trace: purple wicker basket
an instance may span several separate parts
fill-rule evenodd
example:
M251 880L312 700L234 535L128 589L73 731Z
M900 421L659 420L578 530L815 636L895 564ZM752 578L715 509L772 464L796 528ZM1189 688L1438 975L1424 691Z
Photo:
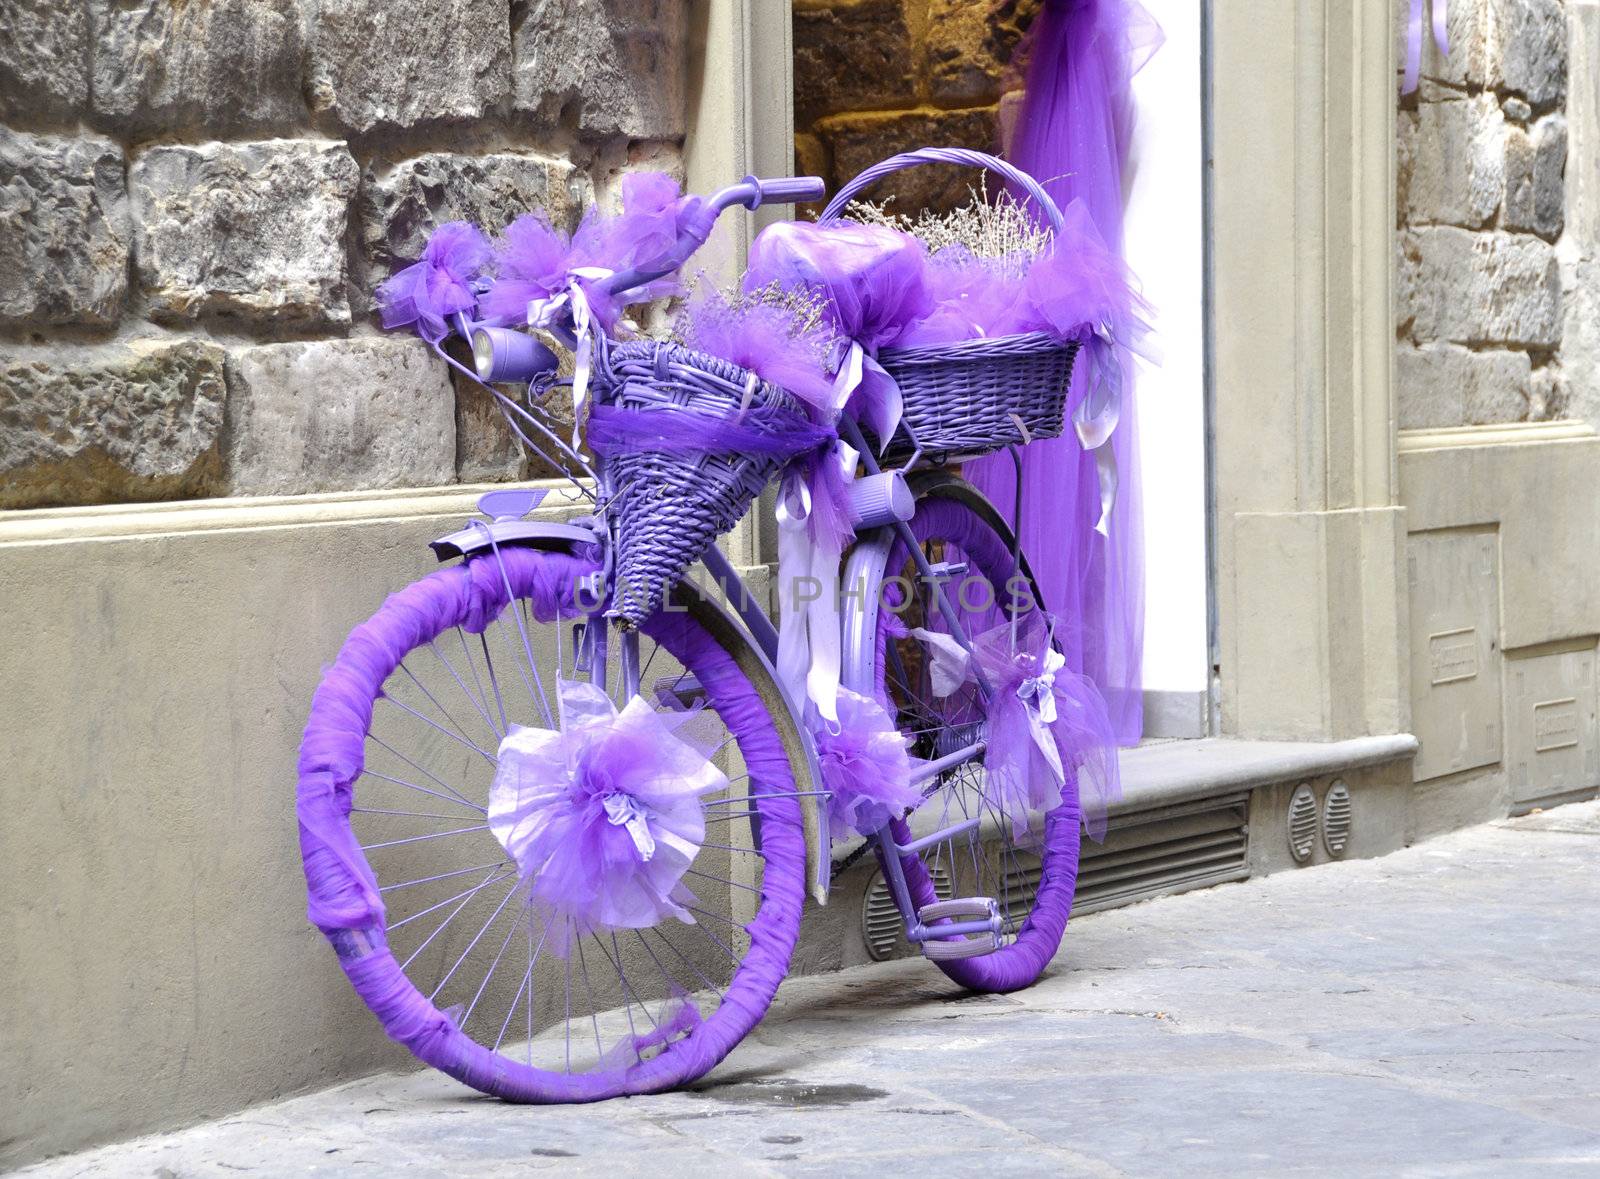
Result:
M902 428L888 449L903 452L918 446L931 453L954 457L974 457L1036 438L1056 437L1062 433L1071 372L1078 344L1036 332L903 349L884 348L876 358L898 384L905 402ZM894 156L866 169L839 190L821 215L821 221L837 219L857 193L888 174L921 164L944 163L988 168L1018 186L1042 209L1054 231L1063 230L1062 213L1036 180L1004 161L981 152L956 148L926 148Z
M607 616L634 627L659 608L666 595L718 537L733 527L779 470L782 461L771 456L715 451L692 454L643 447L625 449L607 459L613 491L608 510L615 524L616 545L612 603ZM611 344L596 372L598 398L629 411L690 413L720 420L735 420L752 406L803 414L801 405L791 394L735 364L673 344L650 341ZM744 415L742 420L754 423L759 415Z

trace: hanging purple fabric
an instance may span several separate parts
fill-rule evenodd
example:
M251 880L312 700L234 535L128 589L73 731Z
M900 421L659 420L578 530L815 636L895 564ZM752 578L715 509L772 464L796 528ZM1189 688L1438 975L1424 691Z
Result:
M1039 580L1049 609L1061 619L1056 636L1064 642L1068 668L1090 678L1104 693L1116 739L1130 745L1142 736L1143 542L1134 399L1128 389L1113 438L1119 484L1106 536L1095 531L1102 503L1094 458L1075 435L1035 442L1023 450L1022 545ZM1160 29L1135 0L1046 0L1022 50L1028 54L1027 93L1004 154L1014 164L1040 180L1061 208L1082 200L1105 243L1120 254L1122 247L1123 178L1133 123L1131 77L1160 44ZM1010 516L1016 489L1011 458L1004 452L967 465L967 475ZM1087 393L1082 370L1076 370L1068 408L1075 409ZM1122 349L1121 370L1131 377L1132 359Z

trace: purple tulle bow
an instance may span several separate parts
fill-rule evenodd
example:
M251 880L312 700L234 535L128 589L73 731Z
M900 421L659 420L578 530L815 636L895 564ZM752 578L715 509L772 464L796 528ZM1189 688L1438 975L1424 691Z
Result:
M611 292L607 279L632 268L674 270L708 236L713 218L702 197L682 195L677 182L662 172L629 173L622 181L622 213L610 216L590 207L572 236L552 226L543 211L522 215L508 226L496 251L497 277L481 303L485 319L505 325L522 324L538 318L538 304L552 304L573 286L580 287L587 307L599 329L613 332L626 306L676 293L676 280L669 276L625 292Z
M681 880L706 839L702 796L728 788L728 779L705 755L674 732L689 714L662 714L636 695L619 713L603 691L590 684L562 680L559 685L560 730L512 727L499 746L497 770L489 793L488 822L530 889L530 898L556 933L553 944L561 953L570 936L596 930L651 927L668 918L695 923L687 907L696 899Z
M838 731L820 727L815 734L824 787L831 792L828 809L830 835L834 842L848 839L852 832L864 836L872 834L892 818L899 818L918 803L921 793L909 782L913 764L907 751L908 738L896 729L886 710L875 700L841 687L838 691Z
M973 678L974 664L991 690L983 706L987 731L985 797L997 812L1008 817L1018 838L1038 826L1044 815L1062 804L1064 787L1074 784L1085 828L1096 840L1104 838L1108 805L1121 796L1115 734L1103 696L1091 680L1071 670L1053 642L1047 615L1036 609L1013 625L1006 621L975 637L969 657L950 636L917 628L906 632L926 642L936 695L950 695Z
M480 230L468 222L458 221L441 224L431 236L420 261L401 270L384 282L376 293L386 330L410 325L429 343L438 343L448 332L447 316L474 309L477 301L471 285L489 265L494 254Z
M826 295L833 327L850 345L838 364L836 403L863 419L886 445L898 424L903 404L898 386L876 360L878 349L896 342L908 325L928 315L933 305L924 279L925 254L918 239L886 227L838 221L825 223L780 222L766 228L753 242L744 286L751 291L777 282L786 288L806 288Z

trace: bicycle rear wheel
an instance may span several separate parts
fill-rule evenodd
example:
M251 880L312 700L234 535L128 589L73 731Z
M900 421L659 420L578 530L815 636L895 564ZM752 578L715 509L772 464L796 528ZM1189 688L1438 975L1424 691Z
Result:
M393 596L350 635L316 692L300 754L298 808L312 919L329 938L348 977L390 1035L425 1062L484 1092L519 1101L576 1102L666 1089L698 1078L724 1057L763 1015L789 965L804 895L805 844L796 783L804 763L794 723L763 661L727 617L688 586L642 627L640 693L668 712L695 708L696 744L712 751L730 786L704 800L704 837L681 879L692 924L669 918L644 926L584 928L535 904L533 883L489 826L489 795L501 739L515 726L558 729L557 679L617 680L617 668L578 668L576 586L595 564L565 553L509 548L434 573Z
M951 765L925 786L921 803L907 819L892 820L887 831L898 846L975 818L974 828L900 858L914 911L939 901L934 880L949 881L947 891L958 897L993 898L1006 924L1000 947L982 956L948 959L928 955L953 981L977 991L1011 991L1033 983L1059 948L1070 913L1078 867L1081 816L1075 778L1069 774L1058 807L1036 816L1030 831L1022 838L988 795L982 754ZM938 628L938 611L903 539L886 536L853 552L844 583L856 600L878 605L859 619L847 615L847 641L857 652L846 660L846 687L875 695L913 741L912 755L935 761L987 737L984 703L974 684L944 698L933 693L930 661L921 641L904 633L911 628ZM941 472L912 481L917 498L910 529L930 562L959 568L943 585L970 635L1007 619L1002 607L1015 596L1025 604L1043 602L1025 562L1015 557L1011 530L984 496L959 477Z

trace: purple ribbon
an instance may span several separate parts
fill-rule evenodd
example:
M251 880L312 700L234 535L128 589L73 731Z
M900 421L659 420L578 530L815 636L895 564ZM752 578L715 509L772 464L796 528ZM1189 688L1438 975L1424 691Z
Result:
M1415 92L1419 86L1423 43L1423 0L1411 0L1407 27L1407 42L1405 70L1401 93L1408 94ZM1430 0L1431 26L1434 41L1442 56L1447 58L1450 50L1447 23L1447 0Z

